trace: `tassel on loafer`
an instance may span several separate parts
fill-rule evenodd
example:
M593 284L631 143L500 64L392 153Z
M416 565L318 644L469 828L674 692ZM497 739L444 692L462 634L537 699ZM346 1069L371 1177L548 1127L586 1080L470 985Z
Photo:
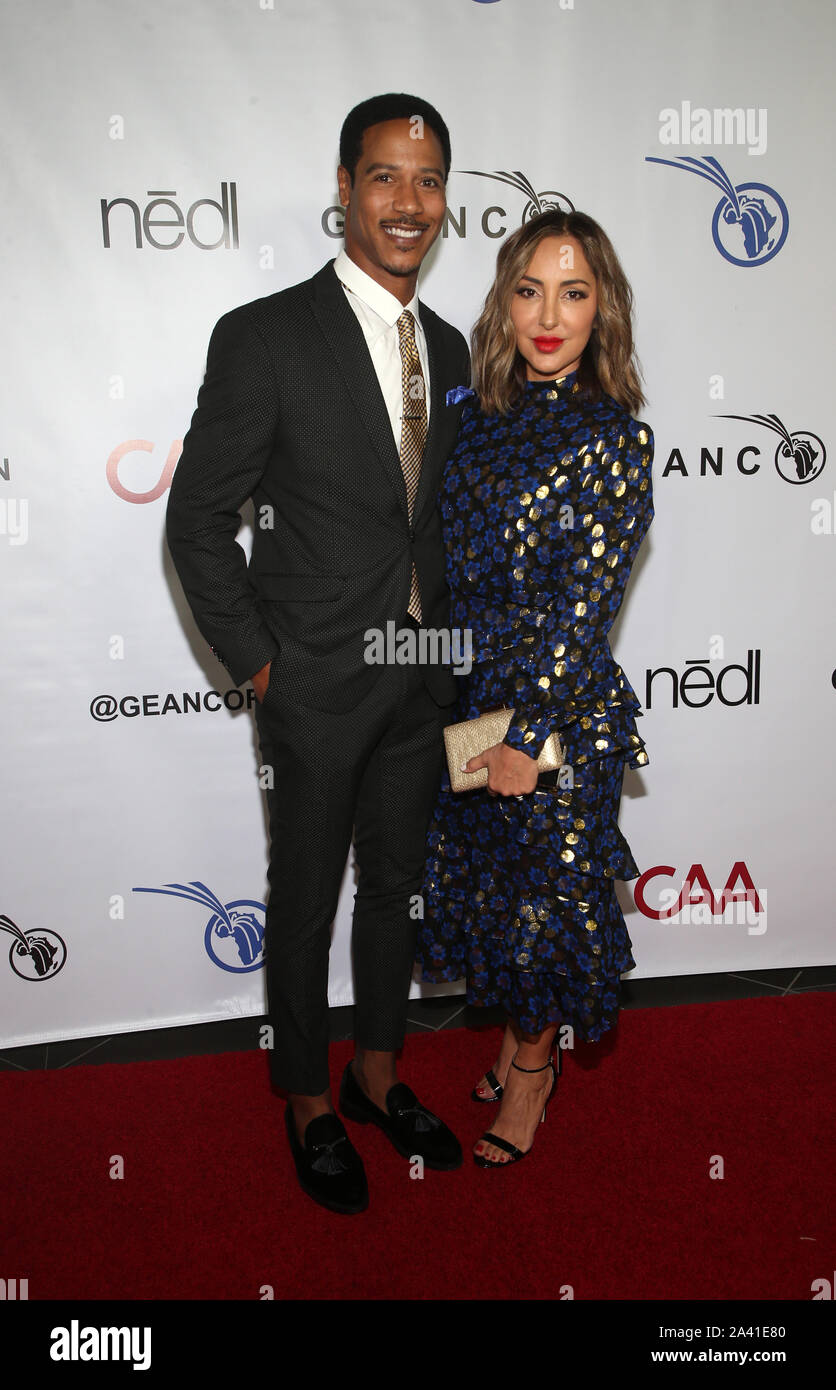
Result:
M333 1113L324 1114L311 1120L305 1129L303 1145L298 1139L291 1104L285 1106L285 1124L299 1183L304 1192L323 1207L340 1214L357 1214L367 1209L369 1200L366 1175L361 1158L352 1144L339 1117Z
M369 1099L355 1078L351 1061L343 1073L339 1097L339 1107L344 1115L359 1123L374 1123L384 1132L399 1154L409 1159L420 1156L428 1168L450 1172L462 1165L462 1150L458 1139L440 1119L420 1104L411 1089L401 1081L392 1086L386 1096L386 1113Z

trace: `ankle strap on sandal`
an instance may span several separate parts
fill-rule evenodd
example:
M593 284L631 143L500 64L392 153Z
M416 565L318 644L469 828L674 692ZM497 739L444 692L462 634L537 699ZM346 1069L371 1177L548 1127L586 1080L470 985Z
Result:
M551 1058L541 1067L537 1068L524 1068L518 1065L515 1060L512 1059L511 1065L516 1069L522 1071L520 1072L534 1073L542 1071L554 1065Z

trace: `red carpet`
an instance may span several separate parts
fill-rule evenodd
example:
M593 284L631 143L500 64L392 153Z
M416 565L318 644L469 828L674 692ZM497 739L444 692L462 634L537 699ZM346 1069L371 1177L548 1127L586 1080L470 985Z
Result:
M454 1031L408 1037L401 1072L423 1100L446 1118L466 1146L465 1166L455 1174L430 1173L417 1182L377 1129L347 1125L366 1162L371 1196L369 1212L353 1217L330 1216L298 1191L282 1122L284 1104L270 1092L263 1052L0 1075L4 1135L0 1248L4 1277L29 1277L29 1298L258 1299L264 1284L279 1298L558 1298L569 1284L576 1299L810 1299L812 1280L831 1276L836 1263L836 1222L833 1199L833 1070L836 1053L836 994L812 995L624 1012L613 1040L567 1053L559 1092L525 1162L504 1172L483 1172L470 1162L468 1147L497 1110L470 1102L469 1088L494 1058L500 1032ZM352 1048L345 1042L331 1048L334 1086ZM722 1181L708 1176L713 1154L725 1161ZM124 1179L109 1177L114 1154L124 1158Z

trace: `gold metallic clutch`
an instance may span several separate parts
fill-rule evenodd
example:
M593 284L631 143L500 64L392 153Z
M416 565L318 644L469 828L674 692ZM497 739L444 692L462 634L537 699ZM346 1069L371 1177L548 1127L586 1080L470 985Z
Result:
M443 730L451 788L454 793L487 785L489 771L484 767L471 773L461 771L462 765L487 749L504 741L514 713L514 709L503 708L481 714L476 718L447 726ZM537 761L538 772L545 772L559 769L564 764L564 755L556 732L547 737Z

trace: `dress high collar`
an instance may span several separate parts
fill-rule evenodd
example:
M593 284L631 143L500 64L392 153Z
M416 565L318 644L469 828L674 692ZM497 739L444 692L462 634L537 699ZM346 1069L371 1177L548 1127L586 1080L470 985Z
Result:
M526 381L526 391L534 393L543 391L556 393L561 395L570 393L576 388L578 374L577 370L559 378L533 381Z

